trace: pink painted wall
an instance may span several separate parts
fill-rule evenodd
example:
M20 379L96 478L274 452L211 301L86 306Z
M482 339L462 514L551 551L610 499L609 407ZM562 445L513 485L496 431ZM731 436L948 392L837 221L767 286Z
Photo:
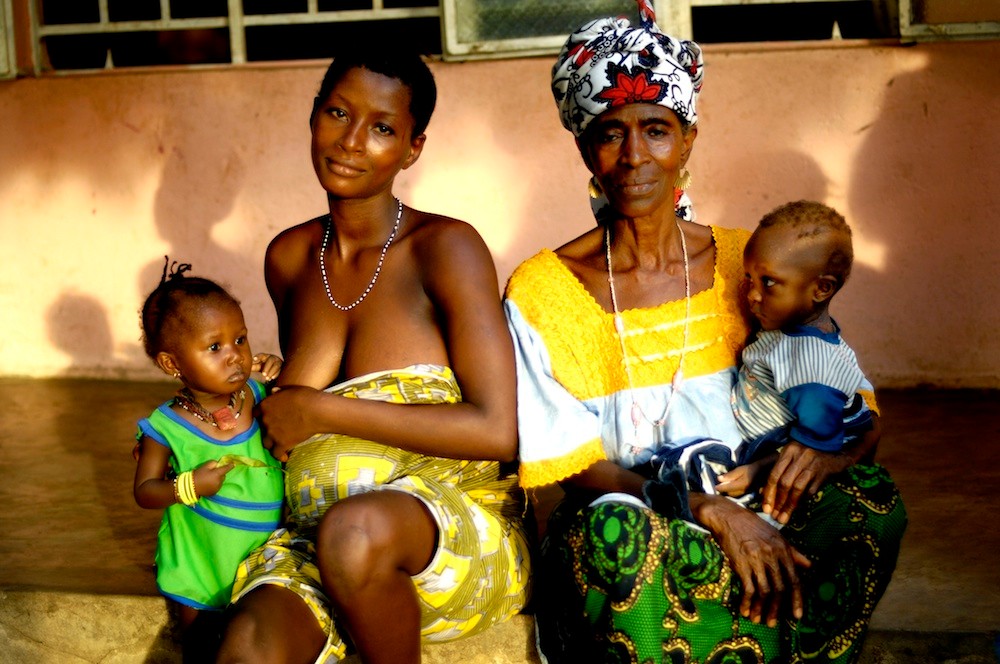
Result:
M140 349L137 311L144 296L158 281L164 253L193 264L196 272L226 282L243 301L255 349L276 351L274 319L260 272L266 242L280 229L324 211L324 197L313 176L309 159L307 115L324 64L308 63L289 66L79 76L0 82L0 375L157 377ZM703 222L751 228L763 213L785 200L805 197L823 200L844 212L855 229L857 262L854 275L833 310L877 385L1000 386L1000 309L991 305L992 284L1000 282L1000 180L994 171L1000 149L1000 42L963 42L899 47L852 43L777 47L708 47L701 126L691 167L695 180L691 193ZM557 246L591 225L584 173L570 134L560 128L548 90L549 58L434 65L441 95L422 158L397 181L397 194L408 204L466 219L479 229L494 253L501 279L537 248Z

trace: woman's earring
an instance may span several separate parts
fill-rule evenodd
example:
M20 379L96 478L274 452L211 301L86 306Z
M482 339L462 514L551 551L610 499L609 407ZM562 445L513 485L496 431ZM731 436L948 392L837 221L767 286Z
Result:
M181 378L181 374L179 371L175 371L172 375L174 379L179 379Z
M588 183L588 192L591 199L595 199L600 198L603 194L599 183L596 178L597 177L592 177Z
M692 180L692 176L686 167L681 169L675 181L674 185L675 189L685 190L690 187Z

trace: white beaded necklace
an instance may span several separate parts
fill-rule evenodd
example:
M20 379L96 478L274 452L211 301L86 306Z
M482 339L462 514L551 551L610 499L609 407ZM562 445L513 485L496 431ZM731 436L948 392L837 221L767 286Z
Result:
M637 431L640 422L644 420L655 428L665 424L674 395L678 392L683 381L683 360L688 345L689 331L691 290L690 285L689 261L685 235L679 223L675 218L675 224L680 236L684 268L685 296L685 316L683 342L678 363L678 367L672 379L671 390L662 416L654 420L649 418L635 399L633 379L624 341L625 333L624 321L619 310L612 267L610 226L605 228L606 259L609 285L616 330L622 353L622 360L632 399L631 418L633 425Z
M333 219L328 215L321 248L319 254L319 263L325 290L330 303L338 309L345 312L354 308L364 301L373 288L380 274L387 251L394 239L400 226L402 211L402 204L397 198L397 213L395 223L391 233L382 248L373 276L361 295L349 305L342 305L335 300L330 287L325 266L325 253L328 243Z

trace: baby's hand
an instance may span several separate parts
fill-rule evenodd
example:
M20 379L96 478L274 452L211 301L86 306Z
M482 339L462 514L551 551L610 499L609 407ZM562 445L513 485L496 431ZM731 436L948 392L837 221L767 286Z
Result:
M718 493L724 495L736 496L736 497L744 495L749 489L754 479L756 472L755 464L746 465L740 466L728 472L718 476L719 483L714 487Z
M261 373L266 382L271 382L278 376L283 362L281 358L277 356L265 353L255 354L253 360L252 370Z
M193 473L196 492L198 496L213 496L217 494L224 482L226 474L235 467L233 463L228 463L220 466L216 460L210 460L198 467Z
M719 483L714 487L718 493L736 497L744 495L759 485L776 459L776 454L762 459L740 466L728 472L718 476Z

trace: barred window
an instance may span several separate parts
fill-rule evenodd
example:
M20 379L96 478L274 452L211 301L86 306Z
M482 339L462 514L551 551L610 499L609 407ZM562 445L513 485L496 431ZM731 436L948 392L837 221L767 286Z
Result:
M977 38L1000 38L1000 3L996 0L899 0L899 22L901 36L910 39L954 39Z
M168 65L217 65L267 61L329 58L340 40L372 30L394 41L406 41L426 55L451 60L555 54L568 33L591 18L618 14L636 20L633 0L0 0L0 78L23 74ZM706 43L839 39L949 39L1000 36L1000 1L991 0L653 0L659 23L666 32ZM15 48L14 25L20 34Z
M435 0L43 0L26 0L32 15L35 71L79 70L162 65L195 65L328 58L339 41L366 30L376 30L390 40L405 39L427 54L440 54L440 8Z

